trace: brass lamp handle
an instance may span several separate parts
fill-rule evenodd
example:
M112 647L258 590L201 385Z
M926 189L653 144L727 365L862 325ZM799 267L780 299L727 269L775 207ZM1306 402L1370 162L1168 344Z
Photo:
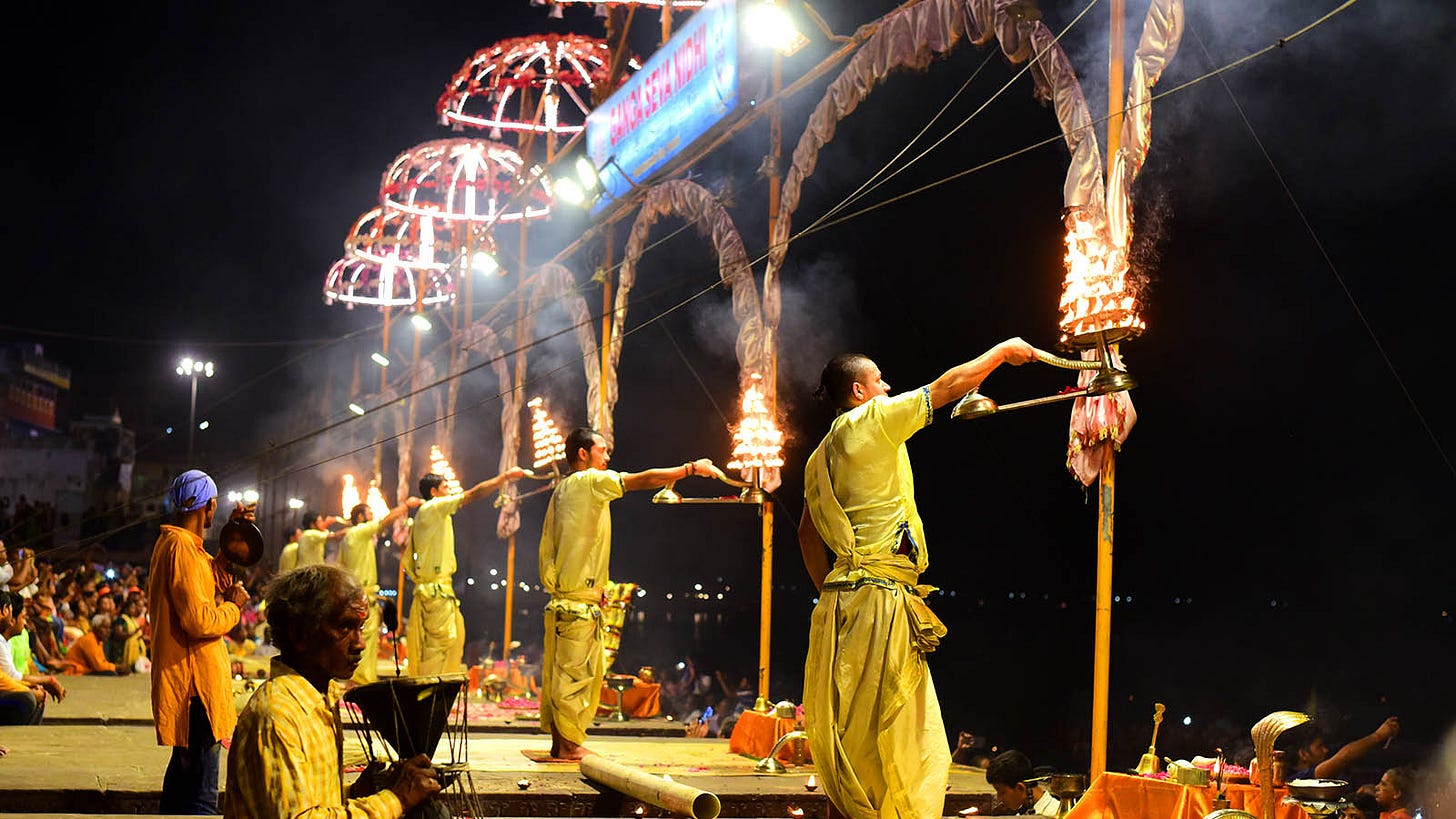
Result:
M1047 364L1064 369L1079 370L1095 370L1103 368L1102 360L1080 360L1063 358L1037 348L1033 348L1037 359Z

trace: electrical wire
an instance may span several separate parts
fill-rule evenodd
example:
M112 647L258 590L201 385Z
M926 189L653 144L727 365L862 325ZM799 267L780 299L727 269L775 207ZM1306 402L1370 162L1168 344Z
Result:
M784 245L961 178L1063 139L1060 133L943 178L834 219L816 222L784 240ZM1149 105L1221 74L1284 45L1309 32L1359 1L1348 0L1345 3L1303 28L1263 48L1150 97L1144 104ZM277 473L269 480L277 480L375 447L403 436L428 428L460 413L502 398L508 391L503 391L433 420L382 438L370 444L299 467ZM540 338L500 356L453 373L395 399L400 400L440 386L452 380L493 364L499 359L525 351L568 332L574 332L578 323ZM716 279L713 283L633 328L624 331L623 337L630 336L723 285L722 279ZM287 448L332 430L361 416L324 424L324 426L270 449ZM136 525L141 521L133 521L109 532L101 533L46 551L51 552L91 544ZM265 452L237 458L218 472L222 475L230 469L260 458ZM532 385L570 366L564 364L524 381ZM693 224L689 222L650 247L655 247ZM750 262L750 267L768 258L767 249ZM1089 126L1105 123L1109 116L1094 121ZM606 314L587 319L592 324ZM601 355L599 347L588 355ZM163 492L155 494L152 499L163 497ZM1123 112L1125 114L1141 106L1135 106ZM366 410L367 415L380 409Z

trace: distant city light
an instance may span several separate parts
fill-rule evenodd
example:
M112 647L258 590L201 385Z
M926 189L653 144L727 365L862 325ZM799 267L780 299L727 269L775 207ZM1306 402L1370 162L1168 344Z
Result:
M165 433L169 435L173 433L173 426L169 426L165 428Z
M1190 726L1192 722L1191 716L1185 716L1182 721L1183 726Z
M198 430L207 430L210 426L210 421L204 420L198 424Z

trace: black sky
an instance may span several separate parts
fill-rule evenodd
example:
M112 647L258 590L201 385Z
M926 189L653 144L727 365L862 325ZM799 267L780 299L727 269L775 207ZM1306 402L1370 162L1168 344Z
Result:
M1138 228L1152 259L1147 333L1123 351L1141 386L1133 395L1140 417L1118 465L1118 592L1151 601L1190 596L1244 609L1277 601L1368 618L1452 643L1451 507L1456 491L1447 345L1456 293L1450 251L1456 99L1449 59L1453 10L1440 0L1364 0L1287 45L1154 104L1152 149L1138 188ZM186 419L186 392L170 370L179 353L207 355L220 365L199 404L217 426L198 449L227 463L289 434L275 425L292 407L342 392L360 344L306 345L366 328L378 315L323 306L320 286L352 220L374 202L383 167L411 144L448 135L431 113L444 82L477 49L503 38L544 30L600 33L584 8L557 22L522 0L480 3L269 3L228 8L176 3L113 5L85 12L29 4L7 28L7 288L0 305L3 339L35 339L76 372L72 414L119 407L144 446ZM784 398L793 439L781 518L779 576L802 583L790 533L801 485L795 473L828 420L806 397L826 356L850 347L872 355L895 387L912 388L1011 334L1048 348L1055 340L1065 148L1055 143L795 242L785 274ZM1057 407L961 424L944 415L912 445L938 585L987 599L1032 589L1082 603L1090 597L1096 506L1062 468L1067 413ZM732 415L734 372L726 295L719 290L628 338L617 414L619 465L630 470L699 455L725 460L728 440L713 402ZM984 60L982 73L930 134L938 138L1014 75L999 56L965 45L921 74L895 75L843 124L805 188L796 227L825 212L898 151ZM1339 5L1332 0L1188 3L1189 30L1158 91L1168 90L1291 34ZM1055 136L1057 125L1022 77L968 127L861 204L871 204ZM670 521L643 501L618 513L619 541L639 535L654 560L637 574L667 587L704 566L702 553L679 544L736 537L709 566L750 586L757 581L755 521L726 521L709 535L688 515ZM639 325L711 282L717 265L701 241L685 233L644 261L629 326ZM766 185L753 175L766 141L753 128L699 170L703 184L735 191L734 217L752 256L765 244ZM495 470L499 410L489 378L468 388L479 406L463 416L462 472L482 476ZM1105 108L1105 15L1100 5L1065 40L1097 117ZM584 400L569 340L532 353L540 388L568 408ZM1057 390L1070 379L1046 367L994 373L984 391L1004 402ZM819 9L842 34L895 5L858 0ZM824 82L788 104L784 154L789 154ZM532 239L538 252L560 248L578 216ZM1047 24L1059 31L1083 5L1044 2ZM600 243L569 263L582 279L602 256ZM348 450L348 441L319 440L320 461ZM1142 3L1130 2L1129 41L1140 31ZM344 468L334 461L298 481L323 480ZM791 77L811 62L813 49L785 66ZM527 540L542 510L526 509Z

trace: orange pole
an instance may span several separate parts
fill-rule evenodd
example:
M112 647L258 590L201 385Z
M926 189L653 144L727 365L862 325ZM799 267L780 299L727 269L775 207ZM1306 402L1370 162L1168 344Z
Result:
M1097 562L1091 746L1090 778L1095 779L1107 770L1108 709L1110 689L1110 659L1115 481L1115 453L1107 443L1109 448L1099 474L1099 521L1097 537ZM1111 0L1111 21L1109 39L1109 83L1108 158L1109 164L1119 149L1123 114L1122 102L1125 0Z

